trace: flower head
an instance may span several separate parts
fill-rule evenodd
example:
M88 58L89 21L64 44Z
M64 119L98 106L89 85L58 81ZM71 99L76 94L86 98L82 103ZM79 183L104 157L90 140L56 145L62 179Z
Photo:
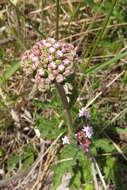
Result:
M90 118L90 114L89 113L86 109L86 107L85 109L84 107L80 109L79 112L79 117L86 117L87 119Z
M48 38L46 39L36 43L30 50L25 51L25 52L22 57L21 66L26 75L29 75L33 73L33 76L32 81L37 83L38 85L39 90L45 91L45 90L49 89L53 86L55 82L60 83L61 83L70 75L74 72L74 68L73 61L75 59L76 53L71 53L74 49L73 45L70 44L65 42L58 42L54 39L52 38ZM42 83L42 76L44 81Z

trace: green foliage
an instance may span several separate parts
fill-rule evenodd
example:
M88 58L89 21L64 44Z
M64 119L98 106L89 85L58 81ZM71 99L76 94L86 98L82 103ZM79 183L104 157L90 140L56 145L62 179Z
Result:
M37 114L36 115L36 126L37 124L39 131L40 129L41 135L42 138L47 137L48 139L52 139L56 138L63 129L59 129L58 127L59 123L59 119L55 117L54 118L49 120L49 119L44 117Z
M123 187L122 178L120 174L119 173L119 169L120 169L116 164L116 159L112 157L111 159L111 157L107 157L106 162L106 164L104 168L105 177L108 183L112 180L115 184L118 190L122 190L124 189Z
M103 139L99 139L93 140L93 143L96 148L103 150L106 152L112 152L114 150L114 146L111 144L110 143L108 139L104 138Z
M12 171L20 161L22 163L21 170L25 170L27 168L34 162L35 150L32 144L30 144L30 145L24 148L24 153L20 155L16 155L11 157L11 158L8 159L7 164L7 169L8 171Z
M92 177L91 170L89 160L87 155L84 155L83 151L76 146L71 144L69 145L67 145L64 147L63 148L59 156L58 156L60 163L57 164L52 166L52 169L55 173L53 180L53 190L55 190L57 186L59 186L61 182L63 174L67 172L70 172L72 177L71 178L69 185L69 188L72 190L73 190L76 188L80 188L83 182L90 184L93 179ZM68 160L68 158L73 158L70 160Z

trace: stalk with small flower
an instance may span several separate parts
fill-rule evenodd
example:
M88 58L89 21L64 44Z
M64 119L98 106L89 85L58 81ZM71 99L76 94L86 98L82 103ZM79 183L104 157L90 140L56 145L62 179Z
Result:
M90 114L84 107L80 109L79 108L78 119L81 120L82 125L78 127L75 128L72 118L70 106L63 86L67 81L69 77L70 76L74 73L75 69L75 65L74 64L76 56L76 53L74 49L74 46L68 43L64 42L59 42L52 38L48 38L46 39L36 43L31 49L26 51L23 55L22 58L21 66L23 70L27 77L30 75L31 77L32 82L36 84L38 88L38 90L44 93L47 91L53 91L56 86L58 92L64 109L66 114L66 118L68 129L67 135L62 138L63 144L63 145L68 144L65 146L68 152L68 149L71 144L72 146L72 150L69 150L70 155L74 155L79 149L83 151L83 155L89 152L91 141L91 140L93 133L93 129L89 124ZM73 149L73 141L76 146Z

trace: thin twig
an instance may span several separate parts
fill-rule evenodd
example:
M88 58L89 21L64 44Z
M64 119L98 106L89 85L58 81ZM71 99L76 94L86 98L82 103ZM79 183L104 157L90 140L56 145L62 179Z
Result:
M107 186L104 180L104 177L102 175L99 167L94 156L92 155L91 154L92 158L92 159L98 172L98 174L103 185L105 190L107 190Z
M94 181L95 186L95 190L99 190L97 181L96 174L93 161L91 154L90 153L88 154L90 162L90 166L91 168Z

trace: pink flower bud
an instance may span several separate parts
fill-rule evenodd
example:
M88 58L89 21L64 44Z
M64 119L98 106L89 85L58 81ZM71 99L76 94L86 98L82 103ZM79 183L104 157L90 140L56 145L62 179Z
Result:
M31 67L34 71L36 68L35 64L32 64Z
M47 40L51 43L53 44L57 41L53 38L49 38Z
M70 63L71 62L67 59L64 59L62 63L65 65L69 65Z
M65 78L64 77L62 74L60 74L56 76L56 82L59 83L63 82Z
M55 52L55 48L54 47L50 47L49 49L49 53L54 53Z
M57 49L56 55L60 57L63 57L63 55L62 51L58 50Z
M38 49L39 48L38 45L34 45L33 48L34 49Z
M45 71L42 67L40 70L39 68L37 72L40 76L44 76L45 75Z
M50 55L49 54L48 59L49 61L53 61L54 60L54 56Z
M28 68L24 68L23 70L27 76L28 74L29 76L30 72Z
M55 78L58 74L58 71L57 70L53 70L52 73L54 76Z
M74 57L70 56L67 58L72 61L74 59L72 58Z
M33 58L35 55L31 53L28 57L28 59L33 59Z
M32 61L36 62L37 60L38 62L38 58L39 57L36 56L32 57Z
M36 68L41 64L39 63L41 62L37 61L33 64L35 64Z
M58 67L59 72L60 71L64 71L65 68L63 64L60 64Z
M55 62L51 62L48 67L52 69L56 69L57 66Z
M45 45L47 48L51 47L51 44L47 42L46 41Z
M53 47L57 49L58 48L60 47L60 43L58 42L54 44Z
M51 80L54 80L55 78L55 76L51 73L50 73L48 78Z
M44 88L45 87L44 83L39 83L39 88Z
M73 73L72 72L70 69L66 68L65 72L63 74L66 76L68 76Z
M51 82L49 78L46 78L45 81L46 84L50 84L50 82Z
M35 50L34 54L35 52L35 55L40 55L40 53L41 53L39 49Z

